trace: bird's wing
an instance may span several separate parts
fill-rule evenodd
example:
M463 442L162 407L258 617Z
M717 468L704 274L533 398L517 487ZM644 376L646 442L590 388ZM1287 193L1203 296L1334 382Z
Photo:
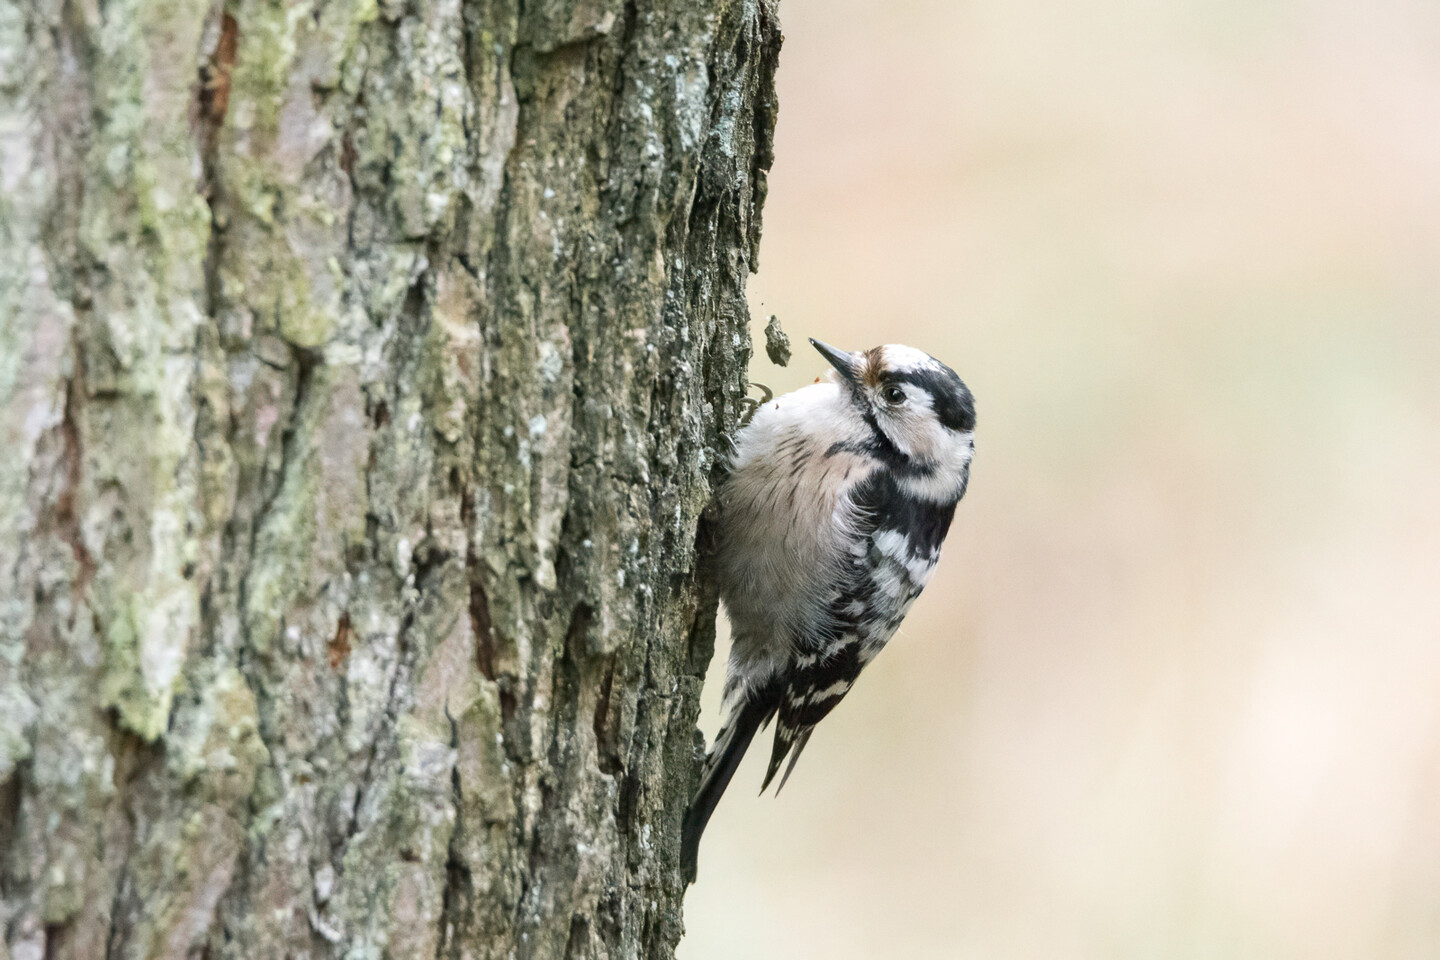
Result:
M776 732L763 792L788 754L790 761L780 785L781 789L815 726L841 701L866 666L893 635L931 575L955 505L929 504L904 495L886 473L875 473L855 489L853 514L858 525L848 560L838 571L824 619L799 646L777 706Z

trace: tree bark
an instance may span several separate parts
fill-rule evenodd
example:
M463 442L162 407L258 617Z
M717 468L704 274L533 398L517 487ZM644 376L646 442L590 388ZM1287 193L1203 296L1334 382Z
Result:
M772 0L21 0L0 3L0 850L0 959L163 957L669 957L682 932L677 823L698 771L697 695L713 641L715 599L698 570L697 529L744 392L749 349L744 283L755 264L775 108L772 79L780 41Z

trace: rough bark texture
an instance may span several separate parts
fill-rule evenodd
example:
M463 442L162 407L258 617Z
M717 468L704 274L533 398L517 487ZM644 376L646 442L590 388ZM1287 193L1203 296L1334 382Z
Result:
M0 925L0 958L243 957L669 957L681 933L677 822L697 769L697 690L711 646L715 602L697 572L697 526L742 395L749 352L743 284L755 258L774 110L772 79L780 38L770 0L22 0L0 3Z

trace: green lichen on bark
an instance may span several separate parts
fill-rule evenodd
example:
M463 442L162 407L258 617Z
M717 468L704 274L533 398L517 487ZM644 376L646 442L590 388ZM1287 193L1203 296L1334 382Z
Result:
M10 956L669 957L681 932L677 823L695 776L697 693L712 639L715 602L698 571L697 531L744 388L749 349L743 281L754 264L769 155L778 31L771 2L344 0L333 3L31 0L0 9L0 432L13 457L0 464L0 924Z

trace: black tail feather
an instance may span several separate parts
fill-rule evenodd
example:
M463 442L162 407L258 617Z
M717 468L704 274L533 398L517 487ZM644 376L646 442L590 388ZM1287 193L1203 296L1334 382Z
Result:
M760 789L762 795L770 785L788 754L790 761L776 791L777 797L794 768L795 764L808 741L814 726L793 727L786 723L783 714L778 724L766 775Z
M804 751L814 727L805 727L798 734L790 751L789 761L776 789L776 797L782 791L795 767L800 755Z
M703 832L721 796L727 787L756 732L775 714L776 706L774 698L768 695L748 696L742 704L737 705L718 735L705 763L701 783L685 814L682 827L681 869L685 883L694 883L697 871L698 846Z

